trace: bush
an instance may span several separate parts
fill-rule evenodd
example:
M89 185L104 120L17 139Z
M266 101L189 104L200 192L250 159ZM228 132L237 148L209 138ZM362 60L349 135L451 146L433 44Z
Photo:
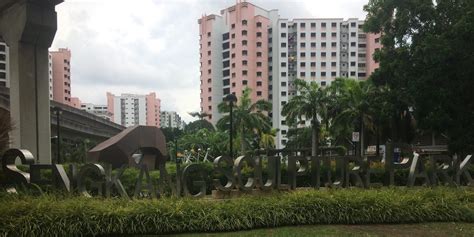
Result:
M0 194L0 232L4 235L36 236L41 235L45 236L56 235L63 236L117 234L157 234L187 232L231 231L255 228L291 225L316 224L357 224L380 223L408 223L453 221L474 222L474 192L468 189L442 188L418 188L414 189L400 188L385 188L376 190L345 189L327 190L303 190L287 193L276 193L271 196L248 196L237 199L223 200L162 198L153 200L106 199L48 195L37 197Z

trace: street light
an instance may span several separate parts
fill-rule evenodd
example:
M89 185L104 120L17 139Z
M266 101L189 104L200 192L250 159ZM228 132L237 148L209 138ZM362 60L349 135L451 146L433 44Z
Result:
M62 109L59 107L53 107L54 114L56 115L57 131L56 130L57 144L57 152L56 161L53 163L57 164L61 163L60 148L60 139L61 141L60 134L60 116L62 113Z
M233 94L229 94L224 98L224 102L226 102L229 104L230 108L230 146L230 156L232 159L233 155L233 106L237 101L237 97Z

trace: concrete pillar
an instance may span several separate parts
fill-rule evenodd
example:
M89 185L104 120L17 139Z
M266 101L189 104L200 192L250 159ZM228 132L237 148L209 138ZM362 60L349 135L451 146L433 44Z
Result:
M48 63L48 50L55 36L57 25L57 18L55 10L55 6L63 0L6 0L0 2L0 34L10 48L10 111L14 129L12 133L12 147L27 149L33 153L37 163L47 164L51 163L50 121Z

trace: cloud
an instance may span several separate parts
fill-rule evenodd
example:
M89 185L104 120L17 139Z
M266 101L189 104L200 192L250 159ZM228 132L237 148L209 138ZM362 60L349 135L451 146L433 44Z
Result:
M162 101L162 110L176 110L187 122L193 119L186 112L199 111L199 50L198 33L199 27L197 21L203 14L219 14L220 10L235 4L236 0L141 0L137 1L121 0L69 0L57 6L58 18L58 30L52 48L54 50L61 47L70 48L72 53L71 67L72 93L83 101L99 104L106 104L106 91L117 94L126 93L135 93L146 94L155 91ZM256 0L251 2L265 9L279 9L279 13L282 18L324 17L332 16L361 17L363 1L311 1Z

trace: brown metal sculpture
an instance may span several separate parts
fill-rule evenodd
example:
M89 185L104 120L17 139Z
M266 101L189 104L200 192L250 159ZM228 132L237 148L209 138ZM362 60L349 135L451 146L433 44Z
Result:
M149 170L157 168L159 163L164 164L167 153L165 137L160 128L153 126L134 126L124 130L115 136L99 144L88 152L87 162L96 163L106 163L111 164L113 168L119 168L124 165L128 165L134 167L138 167L142 164L146 164ZM140 155L134 155L139 151Z

